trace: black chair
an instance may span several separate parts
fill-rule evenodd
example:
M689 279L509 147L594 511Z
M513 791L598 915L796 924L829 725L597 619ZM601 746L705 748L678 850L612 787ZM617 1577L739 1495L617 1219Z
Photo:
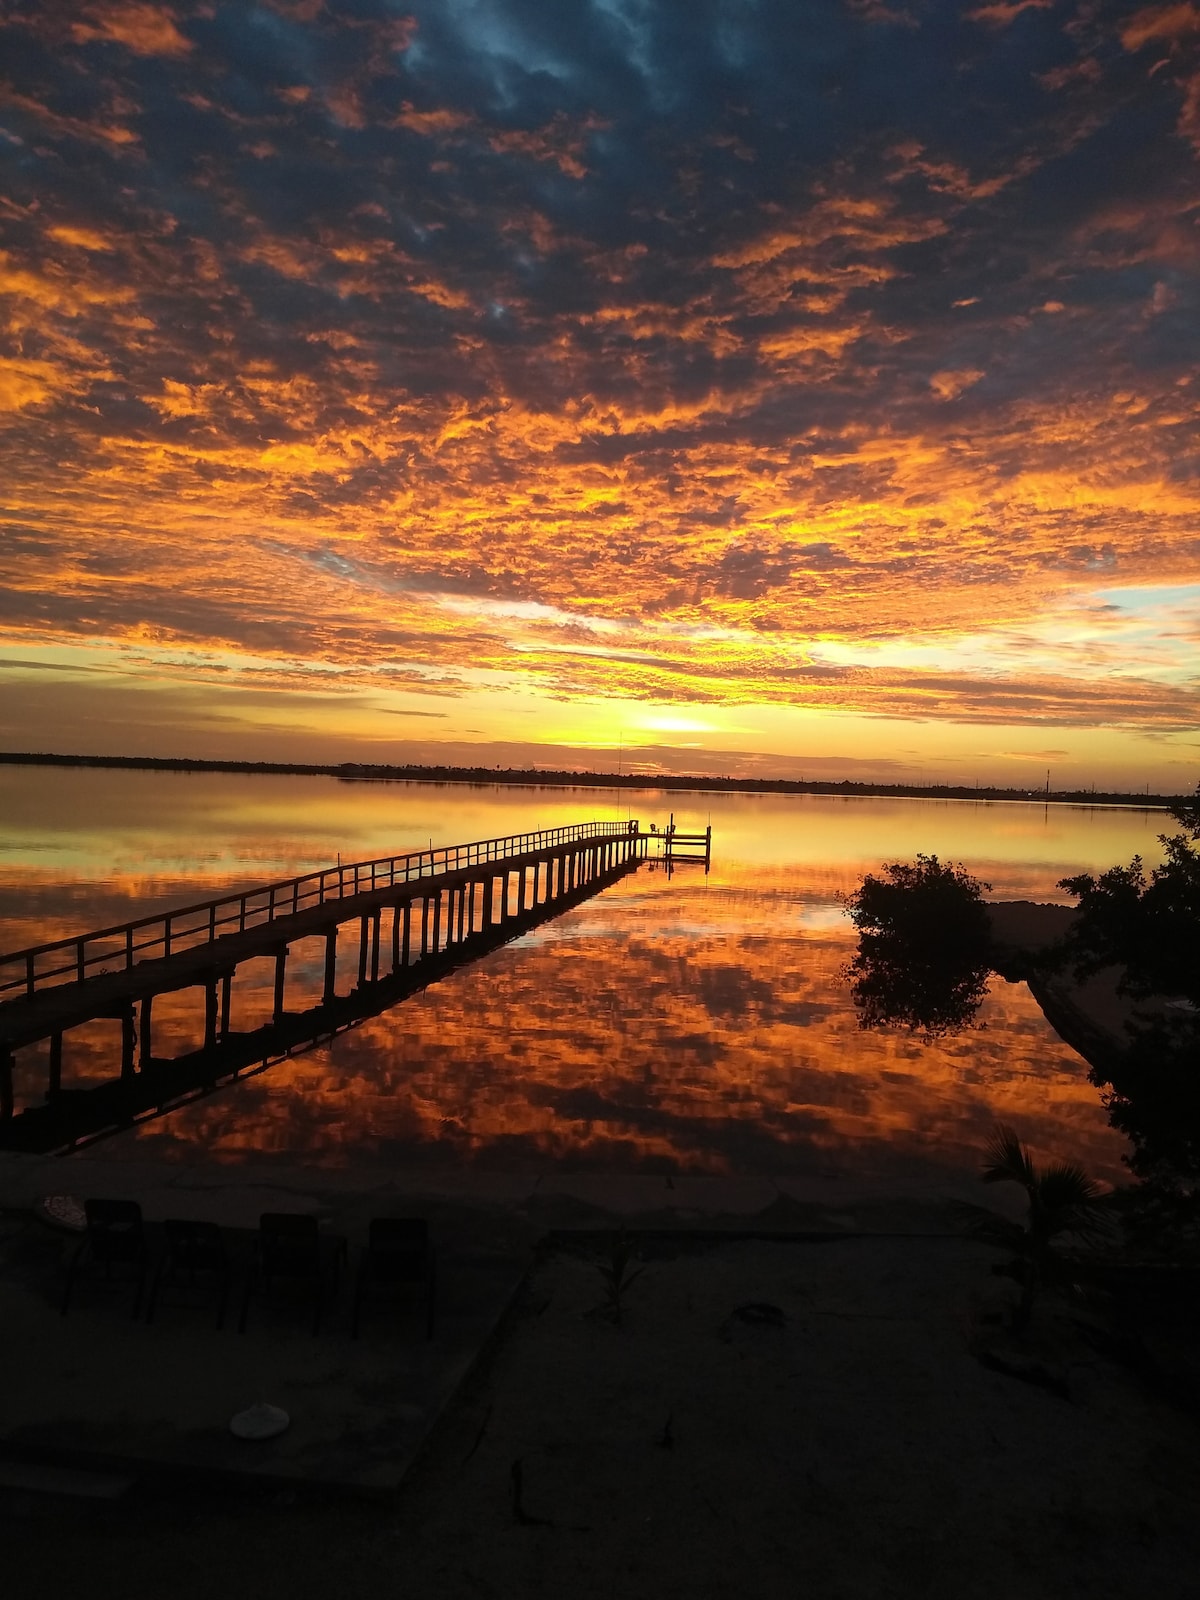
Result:
M368 1241L360 1261L355 1290L352 1317L352 1337L358 1338L362 1304L367 1288L376 1285L398 1287L417 1285L423 1288L426 1296L426 1338L432 1338L434 1325L436 1275L427 1222L423 1219L376 1218L369 1223Z
M327 1280L331 1275L334 1294L346 1252L345 1239L334 1236L322 1238L316 1217L304 1214L284 1213L261 1214L253 1267L247 1280L239 1324L239 1332L245 1331L252 1294L261 1286L269 1295L278 1281L297 1285L311 1293L313 1304L313 1335L319 1334Z
M84 1202L86 1230L70 1262L60 1310L62 1317L67 1315L78 1271L85 1263L103 1266L105 1279L111 1280L114 1267L132 1267L136 1273L136 1288L132 1316L137 1319L150 1258L140 1206L134 1201L115 1199L89 1199Z
M219 1292L216 1328L223 1326L231 1277L231 1266L222 1231L216 1223L189 1219L169 1219L164 1222L165 1249L153 1279L146 1319L148 1324L153 1322L160 1292L164 1284L174 1284L184 1277L190 1287L207 1282L214 1284Z

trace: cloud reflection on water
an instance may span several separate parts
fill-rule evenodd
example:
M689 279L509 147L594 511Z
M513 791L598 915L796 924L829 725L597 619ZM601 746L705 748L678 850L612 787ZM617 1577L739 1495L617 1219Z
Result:
M1012 808L881 802L875 806L694 796L714 818L715 870L641 871L573 911L313 1052L106 1144L105 1153L236 1160L278 1155L320 1164L433 1163L534 1171L554 1166L727 1173L875 1169L910 1160L970 1168L995 1119L1013 1122L1036 1149L1079 1159L1100 1176L1119 1177L1121 1149L1079 1058L1052 1033L1025 987L994 981L971 1033L927 1044L904 1031L861 1032L844 973L856 939L835 895L882 861L937 847L1003 887L1041 894L1065 870L1126 857L1156 826L1154 819L1054 815L1040 840L1010 829ZM26 862L0 893L10 906L32 891L22 926L78 924L79 913L138 899L163 857L184 852L191 787L177 783L173 838L156 842L148 829L138 870L104 879L102 859L92 860L89 882L63 883L60 851ZM281 834L258 791L250 821L236 819L241 780L204 781L210 858L259 858L241 881L292 870L342 799L334 785L289 786L288 866L266 871ZM458 823L445 795L411 787L348 795L338 819L355 853L366 856L384 829L400 842L441 815L440 843ZM497 796L489 827L462 828L461 838L565 819L564 791ZM184 993L155 1004L156 1051L195 1043L200 995ZM77 1083L111 1070L112 1023L69 1036L67 1069ZM270 963L259 963L235 984L235 1027L270 1007ZM685 800L642 795L634 801L645 821L674 805L683 826ZM18 1092L37 1094L40 1064L24 1051ZM185 897L199 899L219 887L199 864ZM600 797L571 793L571 816L603 813ZM300 798L307 794L320 827L306 835ZM340 990L353 981L349 950Z

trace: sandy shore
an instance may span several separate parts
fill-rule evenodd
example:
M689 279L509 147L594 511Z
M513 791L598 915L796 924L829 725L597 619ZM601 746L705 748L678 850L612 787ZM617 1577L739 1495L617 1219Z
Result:
M930 1200L820 1205L827 1227L812 1236L737 1237L778 1227L779 1215L719 1210L716 1190L691 1221L716 1238L647 1233L619 1327L604 1312L602 1217L602 1185L594 1179L591 1205L574 1197L575 1223L545 1239L501 1340L448 1410L398 1496L380 1507L257 1489L181 1492L153 1482L90 1512L13 1492L0 1499L8 1581L14 1593L87 1598L338 1596L688 1596L977 1597L983 1600L1195 1595L1200 1543L1194 1511L1200 1480L1197 1425L1089 1339L1103 1323L1085 1295L1045 1303L1031 1344L1013 1347L997 1318L1013 1286L991 1274L992 1255L960 1237L952 1211ZM476 1226L494 1226L506 1206L479 1210ZM632 1191L615 1179L610 1197L628 1204ZM454 1214L470 1226L461 1194Z
M653 1259L632 1289L620 1328L596 1314L602 1289L595 1263L558 1251L533 1276L523 1309L493 1363L447 1417L430 1452L394 1505L383 1509L242 1495L236 1499L139 1493L86 1518L9 1504L4 1530L7 1576L14 1593L124 1597L421 1596L903 1596L1039 1600L1072 1595L1181 1597L1194 1593L1200 1546L1193 1508L1200 1485L1194 1425L1155 1404L1125 1374L1080 1343L1066 1344L1057 1318L1044 1335L1069 1399L989 1369L972 1353L992 1291L984 1252L954 1240L847 1239L834 1244L730 1243Z

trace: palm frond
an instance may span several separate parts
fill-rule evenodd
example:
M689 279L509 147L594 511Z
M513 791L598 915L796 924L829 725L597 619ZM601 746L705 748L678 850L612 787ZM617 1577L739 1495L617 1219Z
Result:
M1099 1201L1103 1192L1098 1184L1088 1176L1083 1167L1077 1163L1059 1160L1052 1163L1038 1178L1038 1190L1044 1205L1051 1207L1092 1207Z
M1012 1127L1005 1124L997 1124L986 1148L982 1177L984 1182L1013 1181L1030 1191L1036 1180L1036 1173L1032 1159Z

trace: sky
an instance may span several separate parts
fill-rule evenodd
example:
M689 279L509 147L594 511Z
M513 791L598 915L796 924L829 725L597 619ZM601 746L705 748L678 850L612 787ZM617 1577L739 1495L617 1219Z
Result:
M432 761L894 781L1191 789L1200 777L1200 4L1062 0L486 0L0 1L0 749L295 760Z

